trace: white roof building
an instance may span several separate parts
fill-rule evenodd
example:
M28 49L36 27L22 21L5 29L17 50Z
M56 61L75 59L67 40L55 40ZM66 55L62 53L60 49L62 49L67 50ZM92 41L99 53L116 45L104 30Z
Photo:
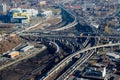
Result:
M12 9L8 12L14 13L12 14L17 13L27 13L30 17L33 16L37 16L38 14L38 10L34 9L26 9L18 8L14 8Z
M17 13L22 13L22 9L20 8L14 8L12 9L8 12Z
M51 10L47 10L43 12L42 15L46 16L47 17L53 16L52 15L52 11Z
M22 12L26 13L30 16L37 16L38 14L38 10L32 9L22 9Z
M35 47L33 45L29 45L27 46L26 46L19 51L24 52L25 52Z

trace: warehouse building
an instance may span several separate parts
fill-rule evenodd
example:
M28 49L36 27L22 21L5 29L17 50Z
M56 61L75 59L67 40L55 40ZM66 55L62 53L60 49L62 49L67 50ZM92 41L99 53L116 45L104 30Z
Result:
M33 45L29 45L24 47L19 51L24 52L25 52L29 50L34 48L34 46Z
M29 14L27 15L31 17L32 16L37 16L38 14L38 10L32 9L22 9L22 13L24 13Z
M95 78L93 79L97 80L95 79L99 80L100 78L100 80L105 78L106 74L106 67L103 66L100 68L91 67L85 68L85 70L82 76L90 79L93 78L91 79Z
M9 53L8 56L10 58L14 58L18 56L19 56L20 53L17 51L13 51Z
M26 23L30 22L30 18L34 16L34 17L38 15L38 10L32 9L24 9L18 8L14 8L10 10L9 9L8 15L10 19L10 22L15 23Z
M11 18L11 22L14 23L28 23L30 21L25 17L18 17L16 18Z
M45 10L40 14L43 16L47 18L50 18L53 14L51 10Z

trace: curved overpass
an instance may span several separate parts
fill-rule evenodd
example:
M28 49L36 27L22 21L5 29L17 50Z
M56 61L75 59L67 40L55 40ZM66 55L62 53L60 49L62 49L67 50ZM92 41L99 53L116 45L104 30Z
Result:
M71 28L76 25L78 24L76 23L78 22L74 21L73 22L63 27L52 30L53 31L58 31L65 30Z
M53 31L59 31L68 29L78 24L77 21L76 16L74 15L66 9L64 8L66 7L63 7L66 2L70 2L66 0L67 1L63 2L63 6L62 4L58 4L58 6L64 10L71 15L74 19L74 21L73 22L68 24L69 25L63 26L63 27L52 30Z
M57 73L57 71L71 60L72 58L73 57L81 53L91 50L103 47L107 47L114 46L119 46L120 44L120 43L114 43L110 44L100 45L92 47L78 51L72 54L64 59L53 68L46 74L48 75L41 80L46 80L50 77L51 77L52 74Z
M57 54L60 50L60 49L57 43L50 41L50 43L54 44L56 47L57 48L56 52Z

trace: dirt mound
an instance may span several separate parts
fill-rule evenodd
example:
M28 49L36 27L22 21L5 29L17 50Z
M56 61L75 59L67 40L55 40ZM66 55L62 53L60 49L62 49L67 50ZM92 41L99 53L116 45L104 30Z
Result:
M10 37L6 40L4 40L0 41L0 54L4 54L3 53L8 51L12 49L22 42L21 38L18 36L13 36L15 37Z

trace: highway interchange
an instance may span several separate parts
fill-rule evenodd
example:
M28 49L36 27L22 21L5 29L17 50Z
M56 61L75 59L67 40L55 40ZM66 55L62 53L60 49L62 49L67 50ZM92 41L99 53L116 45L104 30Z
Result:
M90 50L96 50L98 48L104 47L115 46L119 46L120 44L120 43L115 43L111 44L108 44L96 46L85 49L78 51L67 57L58 64L49 72L48 71L48 76L47 76L42 80L47 80L47 79L51 74L52 76L52 73L56 72L58 69L70 61L72 58L73 57L76 55L81 54L79 53L83 53ZM94 53L90 54L89 56L86 57L88 58ZM63 79L64 80L66 77ZM85 57L85 59L86 59L86 58ZM63 76L64 76L64 75L63 74ZM67 74L67 76L68 76L68 75Z
M94 55L97 53L98 49L105 48L111 48L116 47L120 48L120 43L119 38L120 40L120 34L107 34L103 33L96 29L91 26L88 19L86 21L86 17L78 17L75 12L74 13L72 9L66 7L66 3L67 4L75 1L73 0L64 0L60 1L58 0L56 1L55 2L56 6L60 8L63 12L62 17L66 17L64 20L62 19L57 23L54 25L49 26L47 23L44 28L34 30L33 28L34 28L42 24L42 22L38 22L38 23L30 27L25 28L18 31L13 32L13 34L17 34L19 36L23 39L29 42L35 42L39 44L43 44L46 46L40 49L42 49L41 52L46 49L47 49L51 46L54 47L55 51L53 49L53 53L56 53L52 56L56 55L59 60L56 64L50 64L53 66L46 71L43 74L41 78L41 73L39 79L36 80L68 80L70 76L74 74L78 69ZM22 78L22 80L24 80L32 78L34 76L39 75L39 74L41 67L40 65L39 67L35 69L28 75ZM31 54L30 56L29 54L24 58L23 58L16 60L16 61L6 65L1 66L0 69L1 70L16 63L29 57L34 56ZM88 27L88 30L85 25L84 28L86 28L87 32L85 31L80 31L77 29L81 27L80 24L90 25L89 26L91 30L92 28L91 32ZM115 14L119 12L119 9L116 13L115 11L113 14L103 18L104 19L108 17L108 18L113 16ZM61 54L65 54L63 58L59 59ZM109 76L113 76L111 75L117 76L113 74L109 74ZM76 59L75 61L73 60ZM59 54L59 58L58 56ZM52 53L52 50L51 51ZM56 59L56 56L55 57Z
M60 3L59 6L61 8L67 12L73 17L74 17L74 21L70 23L65 26L55 29L48 31L46 31L47 35L40 32L25 32L18 34L21 36L31 36L42 39L44 38L48 38L53 40L52 42L51 40L49 44L52 44L56 46L57 48L56 52L59 52L60 49L58 44L53 39L61 39L59 38L63 39L66 38L64 39L69 38L67 39L72 38L72 39L75 38L73 39L78 38L86 38L85 42L79 46L77 46L81 48L79 49L76 51L77 50L72 50L74 53L71 54L65 58L56 65L49 71L47 72L45 76L44 76L39 80L48 80L54 76L55 73L56 75L59 71L61 69L68 64L69 64L69 63L72 59L74 57L77 55L80 55L80 58L71 66L63 73L59 76L58 75L57 80L66 80L69 76L71 74L79 67L77 66L80 66L92 56L96 51L96 49L105 47L120 46L120 42L110 43L102 45L98 45L97 43L102 37L107 37L108 39L111 38L116 38L116 39L120 38L119 35L104 35L104 33L101 37L101 35L96 35L92 36L94 35L85 36L87 35L83 36L85 35L81 36L74 36L58 35L49 35L49 33L53 32L57 32L67 30L70 28L71 28L78 24L78 23L75 16L65 8L64 9L64 4L68 1L63 1L63 4ZM91 46L89 43L90 38L95 38L93 39L97 38L98 40L97 42L96 40L93 44L95 45ZM76 45L78 45L77 42ZM69 43L69 40L68 41ZM71 44L72 46L72 43Z

